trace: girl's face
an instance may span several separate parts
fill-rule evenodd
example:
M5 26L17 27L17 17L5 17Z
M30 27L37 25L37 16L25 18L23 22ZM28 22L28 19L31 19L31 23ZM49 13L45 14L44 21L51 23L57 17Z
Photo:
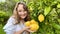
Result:
M17 9L19 17L22 19L24 19L27 15L27 11L24 11L23 5L21 4L19 4Z

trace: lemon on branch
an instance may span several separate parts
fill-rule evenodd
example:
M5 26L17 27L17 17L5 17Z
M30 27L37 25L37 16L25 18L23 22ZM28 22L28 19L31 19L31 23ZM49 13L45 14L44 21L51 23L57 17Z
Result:
M33 8L30 6L31 7L29 7L32 12Z
M44 21L44 17L41 13L38 17L38 19L40 22Z

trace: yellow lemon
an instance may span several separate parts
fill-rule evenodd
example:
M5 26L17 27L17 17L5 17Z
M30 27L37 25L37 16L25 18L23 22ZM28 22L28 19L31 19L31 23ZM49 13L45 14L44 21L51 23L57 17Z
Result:
M37 24L33 24L29 26L32 27L30 29L31 31L35 31L39 29L39 25Z
M30 26L30 21L26 21L28 22L25 22L25 26Z
M31 24L38 24L35 20L31 20Z
M38 19L40 22L44 21L44 17L41 13L38 17Z
M30 5L30 10L34 10L33 9Z

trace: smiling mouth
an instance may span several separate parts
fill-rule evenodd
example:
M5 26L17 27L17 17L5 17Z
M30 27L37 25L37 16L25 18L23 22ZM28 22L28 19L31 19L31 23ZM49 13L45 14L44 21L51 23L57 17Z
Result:
M22 15L20 16L24 16L26 15Z
M19 15L22 16L27 16L25 14L23 15Z

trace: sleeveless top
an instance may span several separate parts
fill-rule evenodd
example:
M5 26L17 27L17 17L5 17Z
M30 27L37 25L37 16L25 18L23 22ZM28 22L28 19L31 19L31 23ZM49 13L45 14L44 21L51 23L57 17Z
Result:
M3 26L4 32L8 33L7 32L12 34L16 31L20 31L21 29L25 27L26 26L22 23L14 25L15 23L15 19L12 17L10 17L7 22L5 26L4 27ZM26 34L25 30L22 34Z

